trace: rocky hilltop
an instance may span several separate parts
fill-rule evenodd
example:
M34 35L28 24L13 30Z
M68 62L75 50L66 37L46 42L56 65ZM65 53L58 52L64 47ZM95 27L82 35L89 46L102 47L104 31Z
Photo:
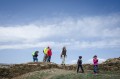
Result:
M70 70L76 70L77 66L76 64L72 65L68 65L64 66L54 63L46 63L40 62L36 63L30 62L31 63L21 64L6 65L0 65L0 79L3 78L12 78L23 74L35 71L39 71L42 70L55 68L59 69ZM120 56L119 58L115 58L106 60L106 61L101 64L99 64L99 70L102 71L114 71L112 70L116 71L120 71ZM84 64L83 66L85 70L93 70L93 65L89 64Z

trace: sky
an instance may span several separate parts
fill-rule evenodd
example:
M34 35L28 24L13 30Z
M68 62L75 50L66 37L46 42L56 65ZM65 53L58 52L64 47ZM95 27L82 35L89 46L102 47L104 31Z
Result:
M43 49L48 46L52 49L52 55L51 60L52 62L60 64L62 60L60 58L61 51L63 46L66 46L67 52L66 64L73 64L77 62L79 56L83 56L83 63L92 63L92 59L94 55L97 55L100 63L106 60L106 59L120 57L120 4L120 0L0 0L0 63L14 64L31 62L33 61L32 56L32 52L36 51L37 49L39 52L39 57L38 55L39 62L42 62L43 58Z

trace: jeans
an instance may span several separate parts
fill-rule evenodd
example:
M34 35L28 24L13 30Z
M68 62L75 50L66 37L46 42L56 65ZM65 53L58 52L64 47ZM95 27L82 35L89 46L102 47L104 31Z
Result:
M80 67L83 74L84 72L82 65L78 65L77 70L77 74L79 71L79 69Z
M66 56L62 55L62 64L65 65L65 57Z
M47 61L48 62L50 62L51 58L51 56L48 56Z
M38 58L37 57L33 57L33 62L36 62L34 61L38 62Z
M98 73L98 65L94 65L94 73Z
M47 54L44 54L43 62L47 62L46 61L48 57Z

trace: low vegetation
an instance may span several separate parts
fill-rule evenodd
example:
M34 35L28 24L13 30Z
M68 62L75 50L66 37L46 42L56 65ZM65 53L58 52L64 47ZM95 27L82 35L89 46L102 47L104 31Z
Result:
M120 76L120 56L119 58L109 59L103 63L101 64L99 64L99 72L100 70L99 74L93 74L93 66L89 64L85 64L83 65L85 72L86 73L78 73L77 75L76 71L76 67L78 66L74 65L69 65L63 66L53 63L45 63L41 62L35 63L17 64L11 65L0 65L0 79L118 79L120 78L119 74Z
M120 79L120 74L115 74L116 72L115 73L111 73L107 72L103 73L95 74L87 72L88 73L81 73L79 74L73 73L65 75L64 74L57 76L55 76L49 79ZM119 71L119 73L120 73L120 72Z
M38 71L37 71L25 74L21 76L14 78L12 79L119 79L120 77L120 71L112 71L114 72L106 71L102 71L98 74L93 74L93 72L91 70L87 71L84 72L86 73L76 73L76 71L72 71L74 70L70 71L61 69L46 69L48 70Z

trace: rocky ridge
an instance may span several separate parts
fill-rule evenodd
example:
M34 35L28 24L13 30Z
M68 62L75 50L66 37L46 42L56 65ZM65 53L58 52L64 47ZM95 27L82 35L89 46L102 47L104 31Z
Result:
M64 66L54 63L46 63L40 62L36 63L30 62L31 63L21 64L6 65L0 65L0 79L3 78L11 78L27 73L37 71L48 69L57 68L57 69L72 70L76 70L77 66L76 64L72 65L68 65ZM99 64L99 70L102 71L100 70L105 71L114 71L112 70L116 71L120 71L120 56L119 58L115 58L106 60L106 61L101 64ZM93 65L89 64L84 64L83 66L85 70L93 70Z

